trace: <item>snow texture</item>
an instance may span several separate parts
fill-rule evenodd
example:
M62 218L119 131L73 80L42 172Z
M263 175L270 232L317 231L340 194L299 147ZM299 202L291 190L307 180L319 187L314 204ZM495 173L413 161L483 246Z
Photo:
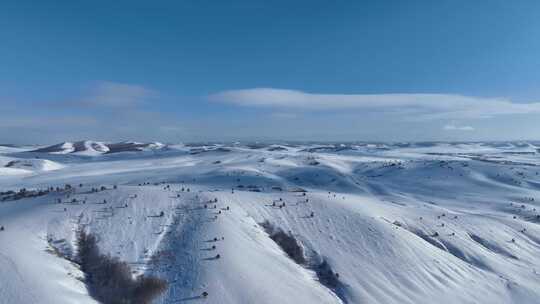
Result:
M168 288L154 303L526 303L540 303L540 163L538 142L458 143L357 143L323 144L276 143L192 144L165 145L128 142L113 144L89 141L42 147L0 147L0 241L0 303L97 303L88 293L84 275L77 264L77 231L84 230L97 236L100 251L127 263L136 275L156 276L168 281ZM48 191L35 197L1 200L22 188Z

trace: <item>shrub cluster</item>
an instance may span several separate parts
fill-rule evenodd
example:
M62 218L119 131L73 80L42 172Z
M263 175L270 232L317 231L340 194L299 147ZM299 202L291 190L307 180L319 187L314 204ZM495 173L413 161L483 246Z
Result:
M97 300L105 304L142 304L151 303L151 301L167 289L167 282L159 278L140 276L133 278L130 267L127 263L108 255L101 254L98 247L96 237L81 230L78 236L78 257L81 269L85 274L88 287L91 296Z

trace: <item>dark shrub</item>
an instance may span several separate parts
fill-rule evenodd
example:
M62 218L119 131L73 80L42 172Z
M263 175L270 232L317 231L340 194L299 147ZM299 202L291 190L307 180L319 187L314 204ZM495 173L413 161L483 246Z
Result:
M320 282L331 289L335 289L340 286L339 277L339 275L335 273L334 272L331 267L326 260L322 259L324 260L319 264L314 269Z
M305 264L306 262L304 255L303 247L299 243L291 234L286 233L280 229L275 227L267 221L261 224L261 225L269 235L271 239L279 245L286 254L298 264Z
M108 255L101 254L97 245L97 240L95 236L80 230L78 237L78 257L81 269L85 274L88 288L91 296L105 304L132 304L139 303L144 304L149 303L167 289L167 283L160 278L140 276L134 279L131 274L131 270L128 264Z

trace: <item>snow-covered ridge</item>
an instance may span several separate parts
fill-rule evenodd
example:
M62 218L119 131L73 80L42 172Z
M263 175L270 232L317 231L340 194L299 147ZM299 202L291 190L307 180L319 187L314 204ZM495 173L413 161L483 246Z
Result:
M47 171L58 170L64 167L64 166L56 162L44 159L19 159L15 160L12 160L3 166L6 168L12 168L28 170L33 171Z
M246 144L238 143L172 145L162 153L119 153L110 158L107 151L95 157L70 157L46 153L0 153L0 225L5 228L0 237L0 303L95 303L81 280L84 274L68 260L76 260L77 245L75 232L82 227L98 237L100 250L127 263L134 273L160 277L169 283L168 290L153 303L336 303L449 303L537 303L540 296L540 163L537 143L532 142L510 143L418 143ZM129 142L105 146L120 151L141 144Z
M57 154L73 154L90 156L94 156L111 153L128 152L134 152L158 150L167 147L163 144L158 142L148 143L133 142L129 141L114 143L108 143L85 140L86 141L70 142L65 142L45 147L31 151L32 152L37 152Z

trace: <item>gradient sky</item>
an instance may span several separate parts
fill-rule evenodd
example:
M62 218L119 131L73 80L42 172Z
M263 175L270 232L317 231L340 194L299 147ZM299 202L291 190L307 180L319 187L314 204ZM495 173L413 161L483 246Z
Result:
M218 140L366 140L387 141L540 139L540 1L290 1L180 1L7 1L0 3L0 143L52 143L67 140L90 139L111 141L128 139L172 142Z

